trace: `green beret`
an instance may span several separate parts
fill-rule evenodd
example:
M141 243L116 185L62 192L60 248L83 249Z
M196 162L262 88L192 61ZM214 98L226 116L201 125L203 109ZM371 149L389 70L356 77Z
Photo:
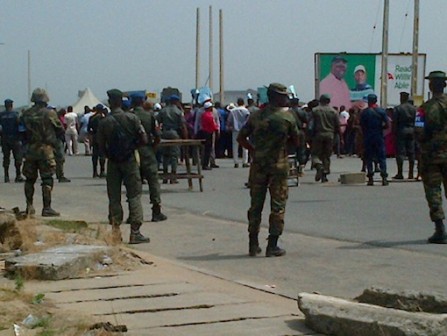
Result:
M430 79L428 80L435 79L439 79L446 80L447 78L446 73L442 71L431 71L428 76L425 77L425 79Z
M45 90L41 88L36 88L33 92L31 97L31 101L35 103L44 102L44 103L48 103L49 101L49 97L46 91L47 90Z
M112 89L107 91L107 94L110 99L117 99L121 100L123 96L123 92L117 89Z
M320 101L325 100L326 100L330 101L331 97L331 95L326 93L325 93L321 95L319 99Z
M280 94L284 95L288 95L287 88L287 87L279 83L271 83L268 88L268 91L271 91Z

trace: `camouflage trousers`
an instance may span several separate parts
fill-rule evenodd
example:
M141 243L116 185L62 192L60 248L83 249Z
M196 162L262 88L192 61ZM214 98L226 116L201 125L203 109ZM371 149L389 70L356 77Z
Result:
M160 187L158 171L158 164L157 159L155 153L152 149L144 148L139 150L140 160L140 166L141 178L147 180L149 189L150 200L151 204L155 205L159 205L161 203L160 192Z
M445 219L445 216L442 205L442 192L441 185L444 185L444 192L447 198L447 163L439 163L435 164L431 163L426 164L422 159L420 162L420 171L423 183L425 194L426 199L430 210L430 217L433 222L437 220L441 220Z
M120 225L123 220L123 208L121 202L121 193L122 183L125 187L129 211L129 222L132 224L141 224L143 221L143 211L141 202L142 186L139 167L134 156L132 156L128 161L121 163L117 163L107 159L107 175L106 179L107 183L107 191L109 202L109 223L113 225Z
M249 233L255 234L259 233L262 217L262 212L266 196L267 190L269 190L271 200L270 205L269 228L269 234L277 236L282 234L284 227L284 220L286 203L288 198L288 190L287 179L289 167L287 160L283 162L279 163L274 166L267 167L261 166L257 163L253 163L250 168L249 182L250 186L251 205L248 211Z

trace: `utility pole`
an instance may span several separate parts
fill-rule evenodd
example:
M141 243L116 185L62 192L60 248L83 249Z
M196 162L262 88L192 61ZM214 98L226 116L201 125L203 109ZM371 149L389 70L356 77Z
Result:
M381 97L380 101L383 108L387 108L387 97L388 67L388 44L389 10L389 0L384 0L383 26L382 44L381 67L382 65L381 78Z
M220 95L219 99L223 107L224 101L224 59L223 50L224 46L223 41L223 13L221 8L219 11L219 68L220 90Z
M212 6L209 6L209 87L212 93L213 91L213 42L212 35L213 37L212 20Z
M412 74L411 95L414 99L418 92L417 88L418 78L417 79L418 71L418 55L419 33L419 0L414 0L414 15L413 34L412 67Z
M199 81L200 81L199 77L200 63L199 65L200 53L200 10L201 9L197 8L196 13L196 60L195 89L199 89Z

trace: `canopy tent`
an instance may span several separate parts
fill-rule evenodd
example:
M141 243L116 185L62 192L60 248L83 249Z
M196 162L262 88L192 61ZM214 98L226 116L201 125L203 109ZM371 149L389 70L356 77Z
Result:
M84 112L84 106L88 106L92 108L101 102L93 93L90 89L91 88L87 88L83 91L79 91L79 95L78 93L79 98L77 102L73 105L73 111L79 115L82 115Z

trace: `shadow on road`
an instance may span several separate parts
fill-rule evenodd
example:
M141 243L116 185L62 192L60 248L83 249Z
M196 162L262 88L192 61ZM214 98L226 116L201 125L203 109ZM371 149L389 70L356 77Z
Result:
M178 259L192 261L210 261L229 260L248 259L253 257L248 256L248 254L229 255L211 254L207 254L209 255L195 256L190 256L178 257Z
M354 250L359 249L364 249L387 248L391 248L400 246L421 245L426 245L427 241L424 239L420 240L400 241L382 241L378 240L374 241L369 241L355 245L350 245L339 247L338 249Z

